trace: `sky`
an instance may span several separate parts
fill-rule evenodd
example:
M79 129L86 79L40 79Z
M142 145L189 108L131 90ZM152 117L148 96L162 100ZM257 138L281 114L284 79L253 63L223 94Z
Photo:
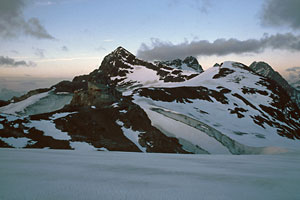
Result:
M43 78L60 78L70 79L75 76L89 73L99 66L103 58L117 47L122 46L140 58L147 60L167 60L185 57L191 55L196 57L205 70L217 63L229 60L236 61L249 65L254 61L264 61L268 63L285 77L293 81L300 80L300 0L294 0L154 0L14 0L0 0L0 77L8 79L12 77Z

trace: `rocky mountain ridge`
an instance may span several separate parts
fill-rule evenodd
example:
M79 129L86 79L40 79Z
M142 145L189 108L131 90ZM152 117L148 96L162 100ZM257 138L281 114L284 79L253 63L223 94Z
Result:
M139 59L121 46L104 58L99 68L87 75L75 77L72 81L63 81L40 93L33 95L13 104L0 107L0 146L5 147L82 149L153 152L186 153L256 154L270 152L279 152L286 148L299 148L300 130L300 113L299 109L286 92L277 82L267 77L263 77L247 66L236 62L226 62L217 65L203 72L189 71L168 66L162 62L154 64ZM45 104L47 98L61 103L48 109L35 109L37 105ZM30 115L25 114L30 109Z
M179 59L175 59L170 61L154 61L155 64L160 65L167 65L167 66L182 70L193 71L200 73L201 73L204 71L202 67L198 62L198 61L195 57L191 56L187 56L184 60Z
M300 107L300 92L293 87L276 71L274 71L272 67L266 63L264 62L253 62L249 67L253 70L260 75L261 75L264 77L269 78L273 80L279 84L284 89L285 89L294 102Z

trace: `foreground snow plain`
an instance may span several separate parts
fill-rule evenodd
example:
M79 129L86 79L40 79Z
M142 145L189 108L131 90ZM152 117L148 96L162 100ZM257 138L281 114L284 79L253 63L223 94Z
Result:
M203 199L207 200L226 199L252 199L280 199L293 200L300 199L299 185L300 175L300 157L298 153L294 153L275 155L245 155L241 156L231 155L192 155L141 153L113 152L56 150L42 149L37 150L31 149L0 149L0 200L7 200L24 199L22 200L42 199L46 200L59 199L151 199Z

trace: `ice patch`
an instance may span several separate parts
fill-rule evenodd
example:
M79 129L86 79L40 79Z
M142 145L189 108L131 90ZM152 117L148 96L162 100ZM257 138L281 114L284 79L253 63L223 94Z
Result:
M124 125L124 123L122 121L118 120L116 120L116 122L119 126L123 127Z
M3 141L11 146L12 146L16 148L24 148L31 139L29 139L24 137L20 138L8 137L10 138L1 138L0 136L0 140L2 140Z
M127 110L123 109L125 110L121 110L118 112L123 113L127 113Z
M2 117L6 117L4 118L9 122L14 121L18 119L24 120L23 119L25 118L23 117L19 117L14 115L8 114L2 114L4 113L0 114ZM5 119L0 120L2 121Z
M22 101L15 103L10 103L10 104L0 108L0 112L8 114L12 114L16 115L20 113L24 112L24 109L29 106L35 103L41 99L49 95L50 90L49 92L46 92L34 95Z
M112 106L113 108L117 108L119 106L117 102L115 103L113 103Z
M142 152L146 152L146 148L141 146L138 141L139 141L139 136L140 132L136 131L134 131L130 128L131 129L128 129L124 127L121 128L125 136L135 144Z
M92 151L96 150L96 148L90 144L89 144L85 142L70 142L70 146L75 150L86 151Z
M68 115L77 113L79 112L64 112L62 113L58 113L54 114L49 118L52 120L53 120L64 117L68 116Z
M103 147L99 148L96 150L103 151L109 151L107 148Z
M71 94L68 92L56 92L56 94L61 95Z
M54 138L54 139L61 140L69 140L72 138L65 132L63 132L55 127L55 125L52 121L46 120L39 120L41 121L32 120L30 123L24 124L25 126L30 128L34 127L39 130L43 131L45 136L50 136Z

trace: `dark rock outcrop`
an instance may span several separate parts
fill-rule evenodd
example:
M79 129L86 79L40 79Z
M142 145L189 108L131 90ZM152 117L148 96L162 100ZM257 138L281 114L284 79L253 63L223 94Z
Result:
M194 72L202 73L204 71L202 67L198 62L198 61L195 57L191 56L189 56L184 59L185 60L177 59L169 61L156 61L154 62L158 65L164 65L175 68L180 69L190 69L196 71Z
M289 84L283 77L268 64L264 62L253 62L249 67L254 71L260 75L267 78L271 79L281 86L288 94L291 98L298 106L300 109L300 92L298 91Z

